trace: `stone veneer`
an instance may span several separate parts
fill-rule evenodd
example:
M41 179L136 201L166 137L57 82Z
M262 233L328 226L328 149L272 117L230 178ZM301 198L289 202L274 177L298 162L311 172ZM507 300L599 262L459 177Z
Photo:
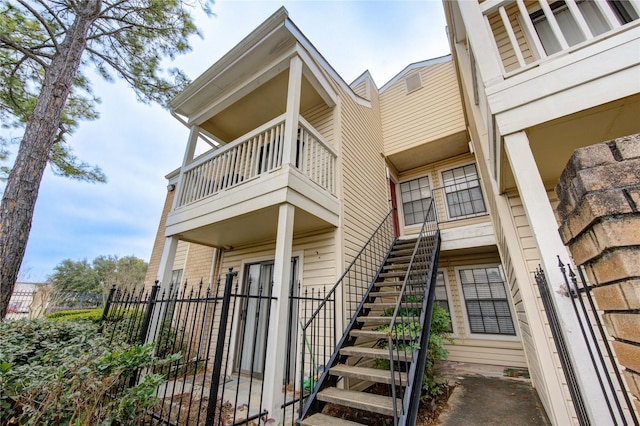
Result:
M565 169L555 190L559 198L557 210L561 224L559 231L563 241L568 247L576 264L583 266L598 306L603 312L604 321L609 333L613 338L612 345L634 400L636 411L640 410L640 133L579 149L574 152Z

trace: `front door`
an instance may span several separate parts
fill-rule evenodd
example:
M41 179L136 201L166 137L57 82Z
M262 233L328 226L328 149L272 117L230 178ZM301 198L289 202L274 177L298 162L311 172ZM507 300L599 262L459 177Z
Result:
M268 261L249 265L245 269L245 292L246 296L241 313L241 324L239 328L239 335L236 362L240 372L262 378L264 371L264 367L270 310L270 299L272 291L274 261ZM294 320L297 321L297 304L289 304L290 313L287 328L288 336L287 340L292 346L294 351L297 333L297 329L292 326ZM297 259L293 258L292 265L289 295L297 296L297 281ZM287 370L293 368L293 363L287 362L290 366ZM285 377L292 373L285 371ZM295 314L291 311L295 306Z

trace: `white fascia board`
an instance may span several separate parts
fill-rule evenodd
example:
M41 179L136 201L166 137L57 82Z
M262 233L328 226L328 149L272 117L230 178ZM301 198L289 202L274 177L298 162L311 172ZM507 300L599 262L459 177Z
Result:
M234 64L242 57L255 48L257 43L278 29L288 17L288 12L283 6L265 21L210 67L188 86L179 94L168 103L171 110L179 110L180 106L185 103L205 86L216 76Z
M328 75L332 77L337 84L347 93L352 97L354 101L361 105L371 108L371 103L355 94L351 88L333 68L299 29L290 19L286 19L284 25L289 30L299 43L309 54L313 59Z
M242 81L237 85L228 89L223 95L217 97L215 101L192 115L188 121L189 125L200 125L241 98L245 96L289 67L290 60L295 54L295 49L290 49L262 68L261 71L251 75L249 79Z
M377 91L379 91L379 90L375 82L375 81L369 71L370 70L366 70L350 84L350 87L355 87L365 80L370 80Z
M300 45L296 45L296 50L304 65L304 68L303 73L307 79L316 90L329 107L334 107L337 102L337 95L315 62L307 52ZM304 71L308 71L308 73L304 72Z
M380 88L379 93L382 93L388 88L404 76L410 71L415 69L438 64L452 61L452 56L453 55L449 54L444 56L423 61L410 64L406 67L399 73Z
M526 104L574 87L640 64L640 51L638 47L640 40L640 25L636 28L566 55L543 62L540 66L509 78L497 84L486 87L486 94L490 104L491 112L495 114ZM631 87L640 87L640 78L635 81L631 81Z
M493 230L493 226L491 222L483 223L445 229L441 230L442 245L441 250L451 250L487 246L496 246L496 240Z

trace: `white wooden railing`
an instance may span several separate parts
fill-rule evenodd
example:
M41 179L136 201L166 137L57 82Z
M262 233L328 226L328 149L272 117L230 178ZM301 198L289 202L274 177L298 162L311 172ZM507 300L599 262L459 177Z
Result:
M285 125L284 114L231 143L198 158L184 169L178 196L177 208L200 200L246 182L265 173L272 171L282 166L283 152L285 148L284 133ZM336 154L332 147L325 142L320 134L300 116L293 166L297 168L314 182L333 194L335 190L335 166Z
M574 45L589 41L608 31L617 29L624 24L618 16L611 3L605 0L564 0L566 11L570 14L571 28L556 19L552 7L557 0L539 0L528 8L524 0L487 0L479 4L488 31L492 34L494 46L500 54L503 73L506 77L511 72L521 70L558 52L550 48L549 43L554 43L555 50L566 51ZM530 16L537 11L540 16L539 20L546 21L545 27L547 42L540 37L539 28ZM625 6L631 10L631 20L636 20L640 12L640 2L636 0L629 0Z

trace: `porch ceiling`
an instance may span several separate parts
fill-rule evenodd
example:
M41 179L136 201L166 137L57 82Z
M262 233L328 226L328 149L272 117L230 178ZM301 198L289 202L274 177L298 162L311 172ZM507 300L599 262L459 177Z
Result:
M276 240L277 231L279 206L272 206L246 214L195 229L187 231L178 235L179 239L209 246L220 247L238 247L249 244ZM298 207L295 211L294 224L294 235L307 233L324 229L332 229L332 225Z
M286 112L286 108L288 84L288 69L287 69L254 90L200 125L200 127L224 141L228 143ZM303 74L302 83L300 109L302 113L323 103L322 98Z
M466 131L465 131L434 140L426 142L411 148L395 153L387 155L388 160L398 172L403 172L421 166L455 156L461 154L469 152L468 139Z
M572 153L579 148L640 132L640 93L632 96L551 121L531 128L527 130L527 136L541 176L547 190L553 190ZM502 188L504 192L515 190L515 180L507 159L502 149Z

